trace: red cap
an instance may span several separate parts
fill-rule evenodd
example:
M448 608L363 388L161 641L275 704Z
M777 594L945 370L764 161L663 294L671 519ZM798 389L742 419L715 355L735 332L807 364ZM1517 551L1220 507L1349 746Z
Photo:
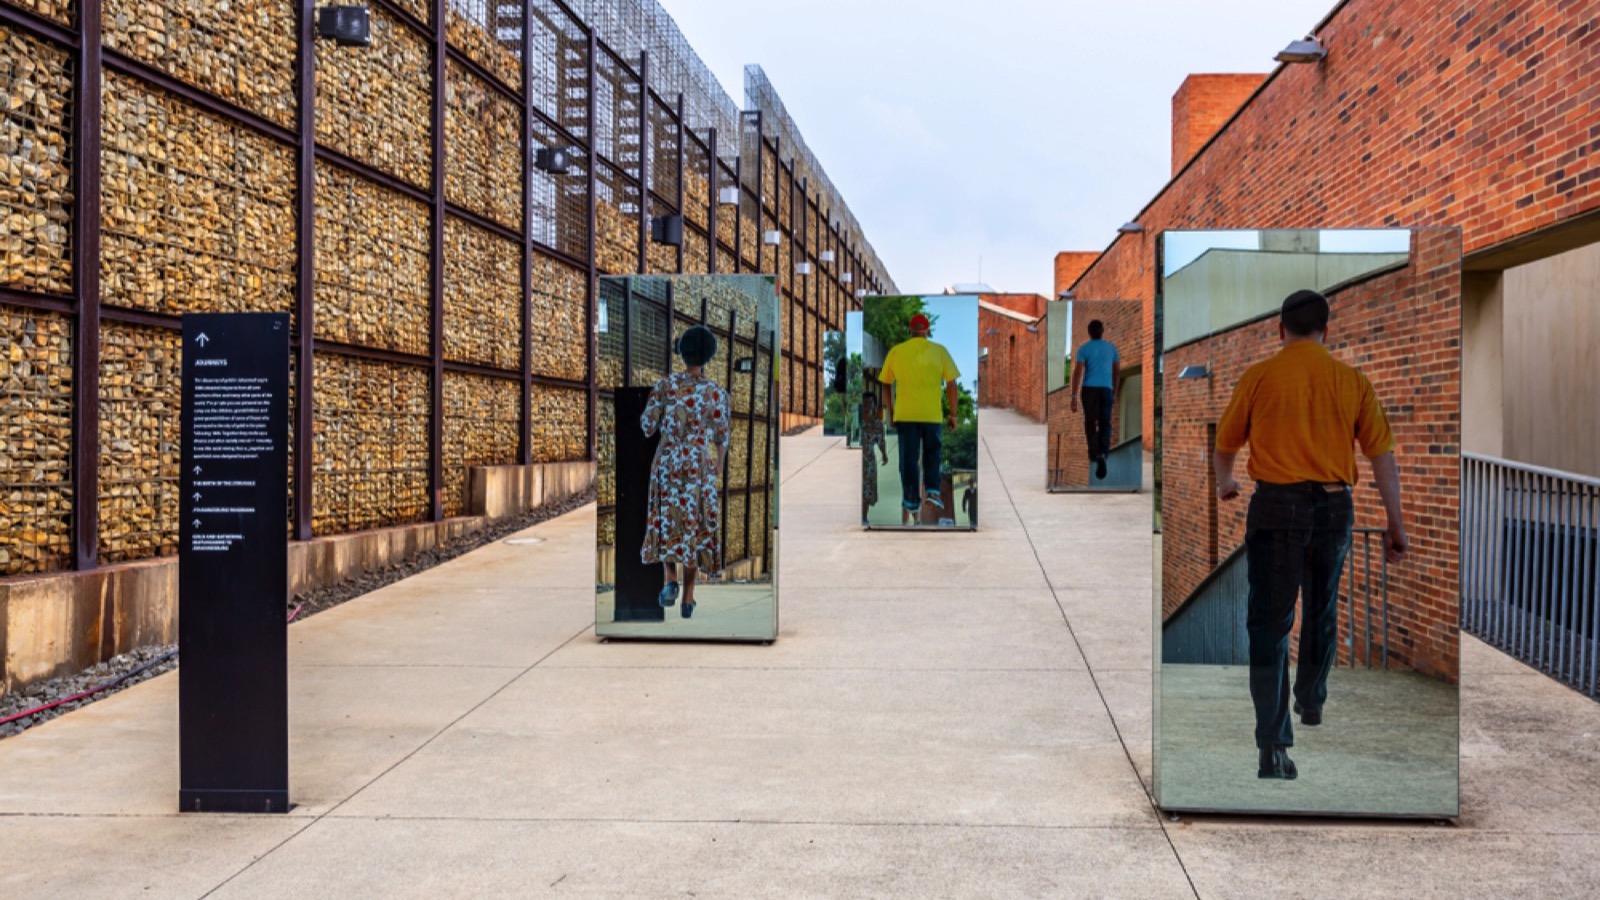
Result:
M925 315L919 313L913 316L909 324L912 331L927 331L930 327L930 323L928 319Z

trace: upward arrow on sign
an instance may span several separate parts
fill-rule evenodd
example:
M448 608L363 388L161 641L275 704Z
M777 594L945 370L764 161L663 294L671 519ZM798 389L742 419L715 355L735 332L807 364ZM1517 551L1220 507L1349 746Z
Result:
M203 332L197 336L196 343L203 347L207 345L211 339Z

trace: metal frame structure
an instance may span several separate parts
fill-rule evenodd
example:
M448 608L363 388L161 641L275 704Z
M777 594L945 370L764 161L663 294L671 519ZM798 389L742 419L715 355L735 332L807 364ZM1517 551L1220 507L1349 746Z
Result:
M295 3L294 112L292 128L103 43L101 0L80 0L71 28L0 0L0 25L70 51L73 68L71 295L0 287L0 304L61 314L71 321L73 347L72 568L83 570L100 566L99 465L101 325L109 321L178 331L179 315L102 306L100 285L102 80L107 72L126 77L294 151L297 225L292 347L296 359L291 522L296 540L313 537L314 359L325 354L425 369L430 379L428 519L444 518L444 377L449 373L473 374L518 383L520 390L517 463L531 463L535 385L587 392L587 457L595 459L597 418L596 303L600 268L596 254L598 169L602 166L639 196L640 271L647 271L650 209L683 213L690 140L703 152L710 192L704 227L686 216L684 229L705 242L707 274L716 274L723 259L735 273L774 272L781 253L763 254L760 234L769 221L793 250L792 262L815 261L824 248L837 258L801 281L778 271L786 322L800 321L789 350L778 350L788 394L782 407L798 415L821 416L820 360L810 360L812 330L842 330L844 311L859 308L855 287L877 293L894 288L855 220L805 145L764 75L746 79L747 103L757 107L741 114L655 0L521 0L519 36L491 35L520 58L520 84L509 84L448 39L448 17L457 0L429 0L429 22L420 19L398 0L372 0L372 7L427 44L432 138L431 174L424 189L316 140L315 3L305 0ZM318 164L335 168L429 207L429 342L426 356L317 338L315 323L315 181ZM520 367L505 369L449 359L444 353L445 221L448 216L520 245L521 253ZM459 67L522 113L523 209L518 229L447 198L446 91L451 67ZM532 371L534 261L543 256L586 274L586 355L583 381L545 376ZM586 202L585 251L576 255L559 234L548 244L536 238L533 155L540 132L570 146L583 172L561 177L560 195ZM639 96L640 159L634 171L597 151L596 69L602 53L611 56ZM532 49L536 27L583 46L582 136L575 134L577 101L550 110L535 102L539 77ZM676 133L676 189L663 196L650 190L652 106ZM775 182L794 192L783 216L778 196L764 196L762 179L768 155L776 162ZM737 184L742 200L731 213L733 243L724 240L720 188ZM685 271L685 247L678 246L677 270ZM496 22L511 13L491 3ZM844 271L854 273L851 286L839 282ZM754 247L745 232L754 217Z

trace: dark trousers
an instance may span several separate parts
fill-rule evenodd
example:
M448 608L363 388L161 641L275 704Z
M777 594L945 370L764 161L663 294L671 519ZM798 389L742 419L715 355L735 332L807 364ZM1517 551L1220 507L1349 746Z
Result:
M1090 462L1094 462L1109 453L1111 442L1112 408L1112 390L1108 388L1084 387L1081 390L1081 402L1084 415L1085 431Z
M1327 696L1327 679L1337 651L1337 601L1340 576L1351 545L1353 520L1352 498L1348 487L1329 491L1319 484L1277 485L1258 483L1248 509L1246 539L1248 584L1247 627L1250 660L1249 683L1256 719L1256 746L1292 745L1291 697L1305 709L1320 711ZM1296 594L1300 596L1303 612L1295 680L1291 693L1288 670L1288 639L1294 623Z
M899 466L902 484L902 499L904 508L914 510L920 508L924 485L929 493L941 490L941 423L909 422L895 422L898 439Z

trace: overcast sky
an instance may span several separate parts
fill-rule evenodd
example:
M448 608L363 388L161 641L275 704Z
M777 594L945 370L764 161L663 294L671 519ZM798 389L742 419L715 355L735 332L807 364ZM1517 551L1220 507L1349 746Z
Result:
M1101 250L1170 177L1171 98L1188 73L1270 72L1276 52L1317 25L1337 0L1123 0L1117 3L1076 0L926 0L918 3L878 0L660 0L701 56L741 106L744 64L761 63L806 139L904 293L936 292L950 284L980 280L1004 291L1051 293L1054 255L1061 250Z

